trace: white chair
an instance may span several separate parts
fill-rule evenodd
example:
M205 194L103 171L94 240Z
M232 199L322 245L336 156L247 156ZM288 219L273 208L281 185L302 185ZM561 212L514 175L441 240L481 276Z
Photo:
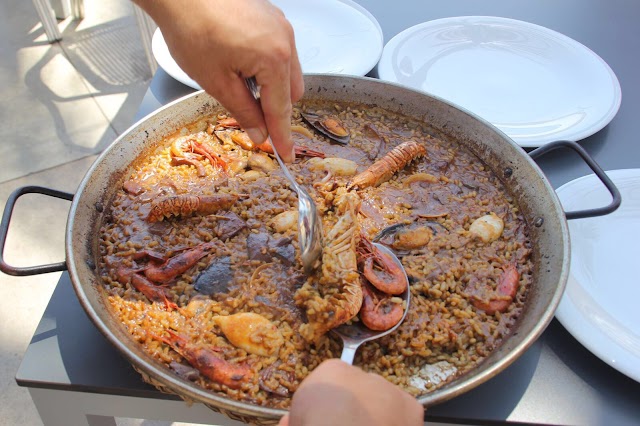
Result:
M50 43L61 40L62 36L59 29L54 9L50 0L33 0L33 3L39 16L45 31L47 38ZM84 17L84 4L83 0L55 0L57 1L56 5L59 10L59 14L67 14L69 8L74 20L81 19ZM63 18L67 16L59 16Z
M84 0L32 0L43 26L49 42L51 43L62 40L62 35L58 26L57 18L66 18L70 14L74 20L80 20L84 18ZM140 33L147 60L149 64L152 76L157 69L157 64L153 55L151 47L152 36L157 26L151 18L141 9L136 5L132 3L134 13Z

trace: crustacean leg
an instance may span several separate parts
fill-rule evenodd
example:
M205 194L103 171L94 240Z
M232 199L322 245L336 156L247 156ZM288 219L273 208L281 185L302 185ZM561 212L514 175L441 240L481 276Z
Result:
M225 161L221 157L221 155L217 153L205 142L201 142L192 136L185 136L176 139L171 146L171 157L179 163L184 161L191 165L191 162L200 159L195 155L198 154L207 158L212 166L221 168L222 170L226 170L227 166Z
M206 214L210 214L230 208L238 199L237 195L225 193L218 193L210 196L200 196L184 194L159 198L152 201L151 209L146 221L153 222L161 220L166 217L181 215L187 215L193 213Z
M382 294L376 291L372 286L365 284L363 287L363 303L359 315L361 321L369 329L377 331L383 331L391 329L394 326L403 318L404 310L402 303L396 303L392 301L390 296Z
M181 336L170 330L167 330L169 337L150 335L155 339L163 342L169 345L186 360L191 365L212 381L226 386L233 389L237 389L241 387L242 383L248 379L251 371L246 365L240 365L229 362L219 357L213 350L200 345L189 343L185 337Z
M390 179L395 173L403 168L413 160L426 155L426 148L417 142L413 141L406 141L394 148L388 153L380 159L375 162L369 168L355 176L350 182L348 186L349 189L362 189L373 186L376 186Z
M235 118L231 117L226 117L228 118L222 118L218 119L215 125L214 130L218 130L230 128L236 129L240 129L240 125Z
M150 301L163 302L168 310L177 309L178 306L168 298L172 296L168 293L168 289L156 285L148 279L141 275L137 271L121 266L116 269L116 277L119 282L124 285L129 284L138 291L147 297Z
M188 157L172 157L172 162L170 163L174 166L183 165L189 165L194 167L197 171L199 177L203 177L206 176L206 171L204 166L199 159L192 158Z
M474 294L471 296L473 306L484 311L488 314L492 315L496 312L505 312L515 297L518 289L520 275L514 264L509 264L503 268L503 272L500 277L495 291L487 297L480 297Z
M144 270L145 275L150 281L161 283L167 283L179 275L185 272L197 263L201 259L207 255L210 249L224 247L221 242L213 241L201 244L193 248L184 251L168 259L161 264L150 263Z
M363 274L368 281L376 288L384 293L392 295L398 295L403 293L406 289L407 283L405 277L404 272L388 254L380 250L372 244L366 237L362 236L360 240L360 251L364 260Z

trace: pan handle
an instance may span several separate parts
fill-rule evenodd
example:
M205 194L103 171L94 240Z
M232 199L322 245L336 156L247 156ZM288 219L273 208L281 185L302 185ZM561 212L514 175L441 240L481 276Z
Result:
M612 201L608 206L598 208L581 210L577 211L565 212L566 220L600 216L605 215L613 212L621 205L621 194L617 188L604 171L582 147L575 142L563 140L544 145L530 152L529 154L533 160L553 150L563 147L569 148L578 153L604 185L613 197Z
M15 267L8 264L4 261L4 250L10 222L14 207L19 197L29 193L37 193L71 201L75 195L64 192L48 188L36 186L26 186L17 189L11 194L7 200L0 225L0 270L8 275L19 276L27 276L53 272L63 271L67 269L66 263L62 262L38 266L22 267Z

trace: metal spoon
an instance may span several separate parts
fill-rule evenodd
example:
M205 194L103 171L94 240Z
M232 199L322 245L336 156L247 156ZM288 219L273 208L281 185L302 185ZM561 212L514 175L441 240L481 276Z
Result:
M321 219L319 215L314 201L305 188L297 183L280 157L270 137L268 139L273 148L274 154L285 176L298 196L298 208L299 212L298 219L299 241L301 249L301 257L304 269L307 274L311 273L321 264L322 242L323 235ZM260 101L260 89L255 79L252 77L245 80L247 86L256 100Z
M371 242L375 247L391 256L394 261L403 271L406 282L406 289L402 296L405 303L405 307L403 315L401 319L395 326L388 330L384 331L374 331L369 329L360 322L357 322L350 325L344 324L331 330L343 340L343 350L341 356L341 360L352 365L357 349L362 343L382 337L394 331L404 320L409 309L410 301L410 288L407 276L403 266L400 261L393 252L385 246L376 242Z

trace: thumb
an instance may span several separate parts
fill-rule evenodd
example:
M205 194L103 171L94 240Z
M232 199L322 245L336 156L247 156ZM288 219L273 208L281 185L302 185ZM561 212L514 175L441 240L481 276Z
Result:
M280 420L278 424L278 426L289 426L289 414L285 414Z

